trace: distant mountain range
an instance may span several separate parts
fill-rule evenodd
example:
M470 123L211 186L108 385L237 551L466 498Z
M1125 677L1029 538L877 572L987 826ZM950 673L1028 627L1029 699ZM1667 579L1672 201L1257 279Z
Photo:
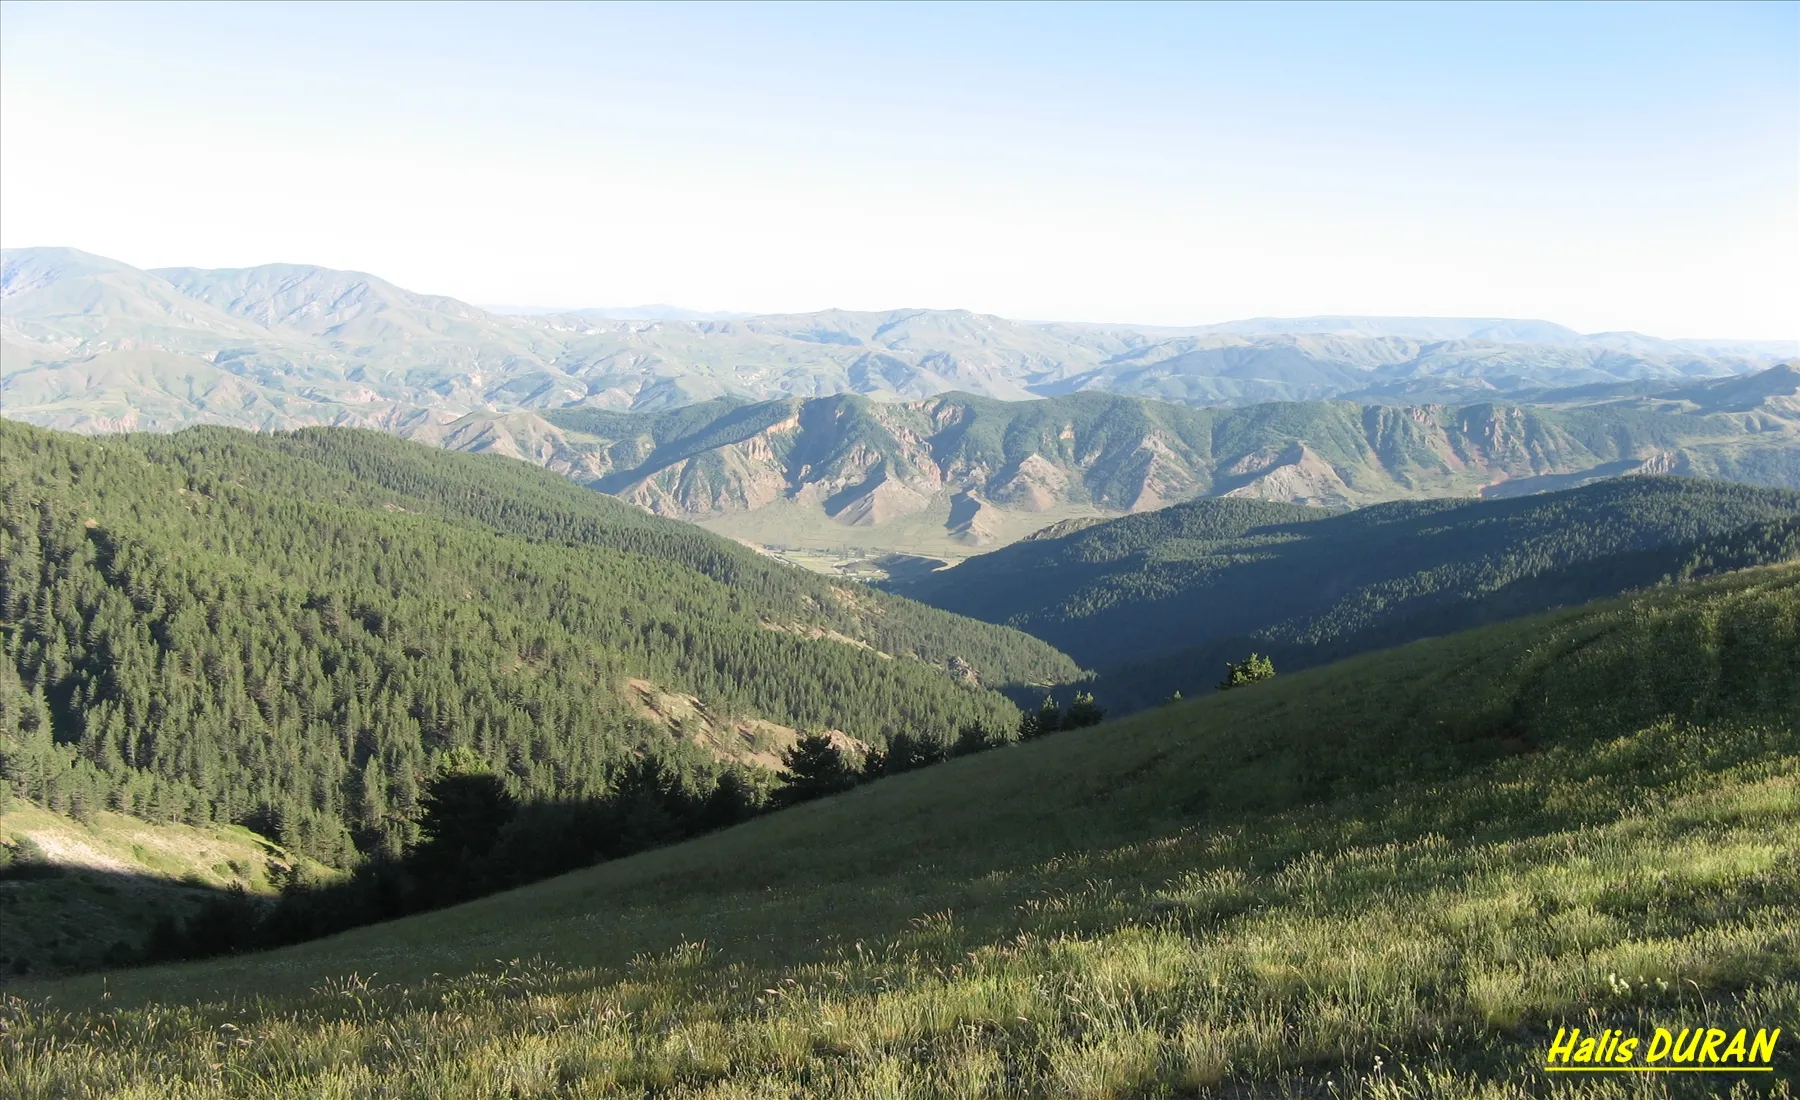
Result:
M578 407L654 411L725 397L747 401L853 393L884 399L921 399L952 391L1013 400L1098 390L1206 406L1343 398L1365 403L1465 403L1572 386L1659 385L1745 374L1797 353L1795 343L1668 341L1633 333L1580 334L1549 322L1496 319L1354 318L1261 319L1189 329L1019 322L957 310L842 311L720 319L662 306L521 316L491 312L445 297L413 293L369 275L286 263L231 270L172 268L147 271L69 248L6 250L0 271L0 359L7 416L72 430L172 429L196 422L277 429L319 423L395 428L448 423L467 414ZM661 312L686 319L629 317Z
M845 547L953 559L1010 542L1047 526L1150 510L1199 497L1223 496L1341 508L1397 499L1451 496L1513 496L1631 473L1697 474L1765 485L1800 487L1800 373L1785 365L1753 375L1681 385L1654 395L1603 393L1587 406L1391 406L1328 402L1269 403L1234 409L1201 409L1099 392L1012 403L956 393L915 401L875 401L855 395L742 404L727 398L653 413L579 408L467 416L449 425L409 430L411 437L454 449L498 453L534 462L663 515L685 518L756 545L822 550Z
M754 316L750 313L727 311L702 311L661 303L636 306L614 307L559 308L530 306L489 305L481 307L493 313L505 316L538 316L565 315L618 320L654 320L709 321L742 319Z
M1145 511L1197 497L1224 495L1337 507L1428 495L1513 495L1634 471L1690 473L1800 487L1800 373L1775 358L1795 349L1778 343L1665 341L1632 333L1586 334L1531 320L1337 317L1252 320L1192 329L1022 323L960 311L841 312L712 320L619 320L584 311L529 316L496 314L446 297L415 294L370 276L301 265L147 271L71 249L7 250L0 280L0 383L6 417L75 431L171 430L203 422L271 430L318 424L372 427L448 448L510 455L753 544L959 558L1059 522Z

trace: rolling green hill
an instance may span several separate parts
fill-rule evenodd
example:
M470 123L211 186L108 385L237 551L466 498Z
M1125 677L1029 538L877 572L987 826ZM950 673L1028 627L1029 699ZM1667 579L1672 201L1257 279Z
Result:
M1668 577L1800 557L1800 493L1683 478L1633 476L1540 495L1485 501L1436 500L1382 504L1347 513L1250 500L1203 500L1024 541L895 587L936 606L1032 632L1102 672L1096 692L1110 706L1135 706L1211 688L1227 662L1254 650L1274 655L1278 669L1299 666L1658 583Z
M0 1087L23 1098L127 1092L139 1097L332 1094L733 1097L1306 1095L1335 1096L1715 1095L1718 1089L1774 1088L1800 1071L1789 1035L1800 998L1800 566L1768 568L1415 644L865 786L710 836L478 902L273 953L25 987L5 1008ZM1783 1027L1773 1080L1710 1075L1555 1080L1542 1071L1547 1043L1561 1026L1648 1033L1652 1027Z
M1010 729L1018 712L997 687L1068 679L1079 671L1067 657L1027 636L785 566L690 526L663 520L526 464L434 450L375 433L326 428L266 436L215 428L94 440L0 422L0 769L18 793L64 813L113 809L155 820L248 823L295 851L341 866L362 854L394 851L414 838L418 784L454 748L470 749L528 800L602 793L631 762L651 755L702 788L778 736L829 728L876 744L895 731L947 733L970 721ZM671 717L670 698L680 697L689 719Z

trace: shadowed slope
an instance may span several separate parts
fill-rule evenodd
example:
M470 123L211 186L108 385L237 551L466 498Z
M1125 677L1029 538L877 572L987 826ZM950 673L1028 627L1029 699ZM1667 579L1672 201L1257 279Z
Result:
M1653 584L1697 552L1695 545L1759 525L1800 521L1800 493L1683 478L1633 476L1559 492L1497 501L1441 500L1388 503L1338 515L1285 504L1209 499L1087 527L1058 538L1028 540L895 587L937 607L1030 631L1101 670L1206 649L1205 666L1168 682L1156 698L1212 682L1225 660L1273 647L1309 663ZM1665 548L1670 562L1648 572L1634 557ZM1776 561L1800 551L1791 538L1768 549Z

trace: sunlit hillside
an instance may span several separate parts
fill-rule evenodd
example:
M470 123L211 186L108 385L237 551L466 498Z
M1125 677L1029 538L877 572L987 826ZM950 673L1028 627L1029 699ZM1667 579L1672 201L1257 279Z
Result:
M1800 567L1774 567L1407 646L890 779L685 843L462 906L272 953L19 988L0 1019L0 1090L14 1096L708 1096L1324 1096L1710 1095L1742 1087L1738 1078L1707 1075L1549 1080L1540 1067L1556 1027L1793 1026L1800 1003ZM1765 1090L1800 1070L1786 1041Z

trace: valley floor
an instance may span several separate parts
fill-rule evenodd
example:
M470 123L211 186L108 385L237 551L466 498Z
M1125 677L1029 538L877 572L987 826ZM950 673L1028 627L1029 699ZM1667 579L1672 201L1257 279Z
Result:
M837 522L820 510L783 500L752 511L699 520L698 525L723 536L767 549L788 561L819 572L865 580L884 578L932 559L949 565L1014 542L1040 530L1070 519L1114 518L1122 512L1066 503L1040 511L1016 511L984 505L983 525L977 533L952 526L949 500L940 497L923 511L870 526L852 526Z

